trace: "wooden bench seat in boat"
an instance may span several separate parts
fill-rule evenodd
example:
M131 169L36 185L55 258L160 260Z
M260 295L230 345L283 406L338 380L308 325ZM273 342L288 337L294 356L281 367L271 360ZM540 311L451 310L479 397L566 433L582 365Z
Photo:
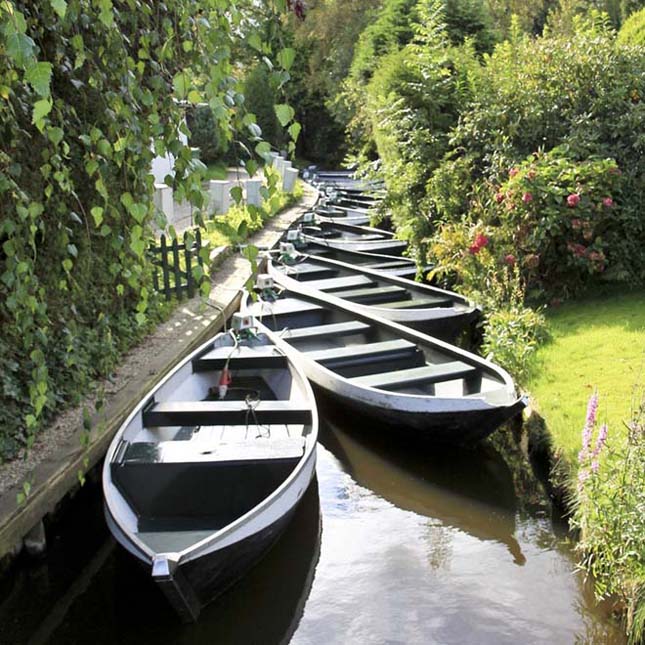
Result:
M355 289L351 289L333 293L338 297L354 302L364 304L376 304L397 301L410 296L406 288L394 285L387 285L389 286Z
M304 262L290 267L287 275L295 276L300 280L307 280L307 281L320 279L333 278L338 274L338 270L330 267L325 267L310 263Z
M359 345L352 345L344 347L310 351L304 352L307 357L331 369L337 369L357 366L372 362L414 357L419 351L415 344L403 339L384 341Z
M316 289L331 293L337 290L342 289L362 287L366 287L377 284L369 277L364 275L352 275L333 278L309 281L307 286Z
M356 320L339 323L334 323L293 329L289 329L282 337L287 341L304 339L309 340L330 336L344 336L367 332L371 328L369 324Z
M392 309L408 309L427 308L450 307L453 303L452 299L448 297L427 297L426 296L419 298L414 298L407 300L397 301L380 304L381 307Z
M241 425L258 423L263 424L311 424L311 409L300 407L290 401L282 400L259 401L254 408L254 413L251 413L244 402L236 401L173 401L151 402L142 413L144 427L216 425Z
M385 389L392 387L399 387L422 383L434 383L472 377L476 375L478 371L474 366L458 361L439 364L428 364L420 367L355 377L350 380L359 385Z
M192 361L194 372L210 371L223 368L230 356L229 367L237 369L278 369L287 367L287 360L285 356L277 351L274 346L240 347L236 349L232 346L225 346L212 349Z

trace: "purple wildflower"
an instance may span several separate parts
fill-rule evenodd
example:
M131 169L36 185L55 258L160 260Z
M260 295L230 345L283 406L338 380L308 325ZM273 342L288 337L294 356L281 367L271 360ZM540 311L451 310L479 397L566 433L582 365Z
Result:
M593 458L597 457L603 448L606 442L608 434L608 427L606 423L601 426L598 434L594 450L592 454Z
M578 456L579 463L583 463L586 459L590 448L595 424L598 405L598 394L595 392L590 398L588 404L585 423L582 434L582 448L579 453Z
M585 482L586 482L590 475L590 472L586 469L583 468L579 470L578 477L578 489L580 492L583 490Z
M588 403L585 426L588 427L593 428L596 422L596 417L598 406L598 397L597 392L595 392L590 398Z
M591 464L591 470L594 474L598 472L599 467L599 463L597 460L593 460Z

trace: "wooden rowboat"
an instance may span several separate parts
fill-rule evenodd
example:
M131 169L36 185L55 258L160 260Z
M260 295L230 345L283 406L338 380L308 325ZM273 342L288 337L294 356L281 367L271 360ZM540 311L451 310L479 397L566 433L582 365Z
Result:
M267 255L267 271L280 286L309 291L320 291L342 299L356 310L390 320L449 341L454 340L479 314L479 310L467 299L453 292L363 267L357 267L338 260L304 254L300 254L287 258L275 252Z
M335 259L357 267L366 267L390 275L394 275L412 279L418 274L417 264L411 258L349 250L334 248L313 240L295 244L299 252L311 255ZM426 272L431 269L427 266Z
M345 224L334 222L322 222L315 225L302 225L301 230L305 241L315 241L330 247L342 249L399 256L407 247L407 242L395 239L393 233L370 227Z
M186 621L195 620L203 606L242 576L273 544L289 520L314 475L318 420L314 397L306 378L276 341L261 333L256 335L247 332L218 334L179 364L140 402L117 432L107 453L103 471L103 487L107 522L117 541L151 571L152 579L157 582L178 614Z
M395 429L396 434L411 433L417 438L458 445L471 444L482 439L525 407L527 401L517 397L511 377L503 369L484 359L440 340L392 322L365 314L331 295L291 289L275 300L253 302L248 293L242 310L260 320L259 327L271 337L284 339L310 380L348 410Z

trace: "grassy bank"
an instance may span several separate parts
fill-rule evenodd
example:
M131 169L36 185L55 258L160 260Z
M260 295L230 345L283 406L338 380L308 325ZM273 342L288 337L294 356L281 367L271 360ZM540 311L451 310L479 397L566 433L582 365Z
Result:
M538 349L533 375L528 384L535 406L546 421L556 447L567 463L575 469L581 444L581 431L584 425L587 400L596 389L599 394L599 420L624 434L623 421L629 420L632 408L632 395L634 387L645 382L645 291L610 294L569 303L550 311L547 319L551 340Z
M536 408L545 420L555 454L568 481L557 483L568 486L572 524L580 530L579 550L583 567L593 575L597 596L614 598L617 611L623 616L630 643L641 643L645 633L645 291L610 293L573 302L551 311L547 319L551 340L538 349L533 376L528 385Z

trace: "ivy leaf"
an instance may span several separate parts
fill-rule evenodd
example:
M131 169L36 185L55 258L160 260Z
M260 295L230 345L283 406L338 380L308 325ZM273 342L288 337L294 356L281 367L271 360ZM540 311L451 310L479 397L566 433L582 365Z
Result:
M35 90L40 96L45 97L50 96L50 84L52 73L52 67L51 63L45 62L36 62L29 66L25 73L25 79Z
M280 123L283 127L287 125L295 116L295 112L293 108L287 104L278 104L274 106L274 110L277 117Z
M63 139L64 133L62 129L58 127L50 127L47 131L47 135L50 141L56 145Z
M262 42L260 37L257 33L253 32L250 36L249 35L248 42L250 46L258 51L262 51Z
M63 19L65 16L67 8L67 4L66 0L50 0L50 4L59 17Z
M243 192L241 187L239 186L234 186L234 187L230 189L230 195L237 205L238 204L242 201L243 196Z
M113 9L113 5L112 0L99 0L99 5L100 9L99 20L107 27L112 27L114 23Z
M296 56L296 51L291 48L285 48L278 53L277 58L278 62L282 68L288 71L292 66Z
M288 129L288 131L293 141L296 142L298 138L301 131L301 124L297 122L294 122Z
M182 100L186 97L188 89L188 84L187 80L186 73L182 71L176 74L173 79L173 87L177 98Z
M6 52L17 66L24 69L34 59L35 44L33 40L25 34L12 29L5 32L5 42ZM8 25L13 24L9 22Z
M258 168L258 164L252 159L250 159L246 161L245 166L246 170L250 177L254 176Z
M94 220L96 228L100 227L103 220L104 209L100 206L96 206L91 209L91 214Z
M261 141L263 142L258 143L255 148L255 152L261 157L266 157L271 150L270 144L265 141Z
M33 108L32 123L36 124L38 128L40 123L42 125L43 119L51 112L52 108L52 101L48 99L40 99L35 103Z

